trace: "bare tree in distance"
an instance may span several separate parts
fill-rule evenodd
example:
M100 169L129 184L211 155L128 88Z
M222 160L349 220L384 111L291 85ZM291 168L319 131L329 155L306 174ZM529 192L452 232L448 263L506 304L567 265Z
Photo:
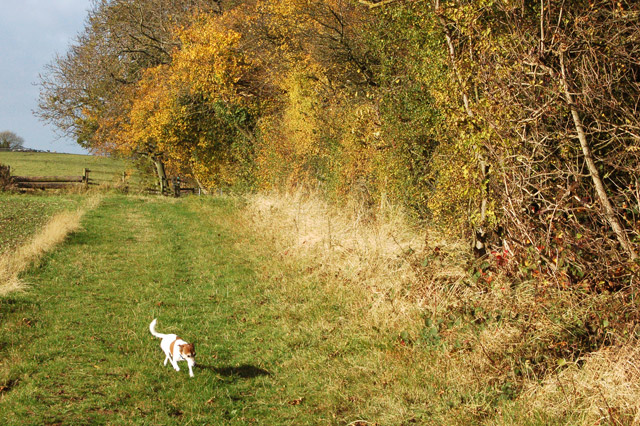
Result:
M24 139L13 132L7 130L0 132L0 150L7 150L12 151L21 148L23 148L24 144Z

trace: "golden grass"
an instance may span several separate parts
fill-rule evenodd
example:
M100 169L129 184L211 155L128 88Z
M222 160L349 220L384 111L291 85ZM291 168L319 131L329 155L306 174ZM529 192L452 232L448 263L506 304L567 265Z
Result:
M529 383L521 399L530 407L560 416L569 411L578 414L580 424L640 425L640 342L634 339L626 344L614 347L604 348L588 355L582 360L584 364L580 367L574 363L557 373L546 378L542 384Z
M424 250L424 237L408 224L402 212L387 206L373 213L354 203L338 206L329 204L317 196L299 191L291 194L256 194L247 197L247 211L255 231L270 239L275 244L279 255L313 260L314 274L323 277L335 278L329 281L353 286L353 290L360 294L362 307L366 307L369 318L378 327L395 328L402 324L410 324L422 311L425 300L415 300L416 294L411 291L418 279L411 260L413 253Z
M83 206L77 210L64 212L54 215L44 227L26 243L13 250L0 256L0 298L10 293L25 289L25 283L19 277L21 273L45 254L63 241L67 235L79 229L82 218L87 211L96 207L102 199L99 195L87 199Z

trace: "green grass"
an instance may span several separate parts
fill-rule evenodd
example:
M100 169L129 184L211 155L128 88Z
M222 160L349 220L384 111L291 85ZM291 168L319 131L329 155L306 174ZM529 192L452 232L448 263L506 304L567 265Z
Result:
M66 154L35 152L0 152L0 164L11 165L11 174L19 176L79 176L83 174L83 168L90 169L90 179L99 184L110 184L119 182L122 178L122 172L132 174L134 181L138 183L139 177L130 164L123 160L108 157L72 154Z
M22 243L34 234L56 213L78 207L81 201L81 197L77 195L33 196L5 193L0 193L0 255L8 251Z
M459 387L446 359L425 340L402 345L397 335L377 328L368 321L359 290L351 285L329 285L330 279L312 275L312 265L286 259L286 254L278 255L259 236L249 233L233 200L188 198L177 201L158 198L108 196L97 209L86 213L82 231L71 235L66 243L21 278L31 284L30 291L0 300L0 425L196 424L327 425L479 424L502 415L518 424L545 424L545 418L523 418L516 406L489 387ZM198 360L194 378L189 378L185 364L180 372L164 366L159 341L148 332L149 322L158 317L158 332L175 333L196 344Z

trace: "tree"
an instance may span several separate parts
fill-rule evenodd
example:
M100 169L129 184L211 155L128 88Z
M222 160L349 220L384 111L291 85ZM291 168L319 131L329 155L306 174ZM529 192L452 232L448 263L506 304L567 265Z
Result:
M492 244L503 243L504 250L524 264L538 262L541 270L561 284L586 280L611 287L629 282L633 264L626 261L638 258L640 196L637 177L640 172L638 101L639 3L631 1L610 2L602 0L564 3L546 0L510 2L461 0L396 2L360 1L379 16L379 28L373 28L371 40L379 46L380 71L376 76L380 91L383 133L404 156L401 162L424 177L407 183L412 190L422 181L421 193L431 217L444 224L478 225L491 231ZM419 121L430 104L434 113L432 123ZM423 133L435 150L423 150L426 145L417 138Z
M253 136L253 117L257 109L256 97L250 76L258 74L255 64L245 54L242 36L228 27L228 23L217 15L196 16L190 26L175 29L180 48L173 50L170 63L146 69L138 82L129 86L121 93L126 112L115 117L104 116L97 119L98 128L96 133L105 133L102 137L104 150L130 156L146 156L156 165L161 189L164 185L165 173L174 174L193 176L204 189L233 184L239 174L238 170L243 164L240 158L250 153Z
M636 209L629 207L637 203L638 152L636 148L639 140L638 99L640 92L638 84L638 3L627 1L611 3L605 1L573 2L565 7L558 2L541 1L528 8L504 4L493 11L507 24L500 30L493 29L484 37L503 49L487 50L476 56L483 76L488 109L483 110L503 139L513 141L514 145L501 147L496 151L505 165L505 181L510 183L504 205L516 206L522 202L520 211L529 212L529 206L536 205L533 217L528 218L516 208L507 215L513 225L506 229L523 231L525 221L533 219L532 223L546 222L546 241L539 241L541 247L554 247L554 228L561 225L566 232L556 231L569 244L580 246L583 255L574 259L575 270L597 269L583 261L590 258L603 265L602 259L615 257L603 252L615 253L622 263L625 258L638 259L637 250L632 241L637 240ZM589 247L582 240L590 241L603 235L607 237ZM569 228L578 238L574 240L566 235ZM535 230L530 228L523 235L536 235ZM608 281L611 272L603 272L602 277ZM527 171L512 161L516 158ZM622 250L614 247L616 239Z
M22 148L24 143L24 139L13 132L9 131L2 131L0 134L0 149L15 150L19 148Z
M97 119L112 119L115 123L117 117L126 113L127 101L122 94L126 87L134 84L142 78L145 69L170 63L173 50L179 46L179 41L174 37L173 28L183 25L198 11L220 14L222 1L210 0L194 0L179 2L172 0L97 0L89 14L85 28L76 41L65 54L56 57L40 78L40 96L38 114L41 119L56 126L62 134L75 138L80 145L91 150L100 150L102 145L109 142L101 138L106 134L99 131Z
M145 70L171 63L172 53L181 45L173 30L186 24L196 12L221 13L224 1L218 0L193 0L182 2L171 0L97 0L89 14L85 28L66 54L57 56L40 79L40 99L37 114L43 121L53 124L66 136L74 137L80 145L94 152L115 152L113 134L118 132L122 117L130 115L132 88L145 76ZM147 144L125 152L129 155L145 157L152 160L157 171L161 190L166 187L166 180L163 154L152 145Z

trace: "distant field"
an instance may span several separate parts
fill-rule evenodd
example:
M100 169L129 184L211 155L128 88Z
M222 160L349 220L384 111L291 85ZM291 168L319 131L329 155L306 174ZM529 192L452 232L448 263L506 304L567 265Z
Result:
M124 160L98 156L34 152L0 152L0 164L10 165L12 175L27 176L56 175L82 175L84 167L90 170L90 179L99 184L106 184L121 181L123 172L132 174L134 183L139 182L138 173Z
M65 210L70 210L78 207L82 199L80 195L71 194L67 195L56 194L47 196L0 193L0 255L22 244L35 233L55 214Z
M82 175L84 168L90 169L90 181L101 185L117 183L121 181L123 172L131 176L130 183L135 189L140 187L140 174L123 160L106 157L83 155L34 152L0 152L0 164L11 166L11 174L19 176L59 176ZM74 209L79 206L82 196L78 194L43 192L38 191L31 195L22 194L0 193L0 255L9 251L21 244L34 235L53 215L62 211Z

